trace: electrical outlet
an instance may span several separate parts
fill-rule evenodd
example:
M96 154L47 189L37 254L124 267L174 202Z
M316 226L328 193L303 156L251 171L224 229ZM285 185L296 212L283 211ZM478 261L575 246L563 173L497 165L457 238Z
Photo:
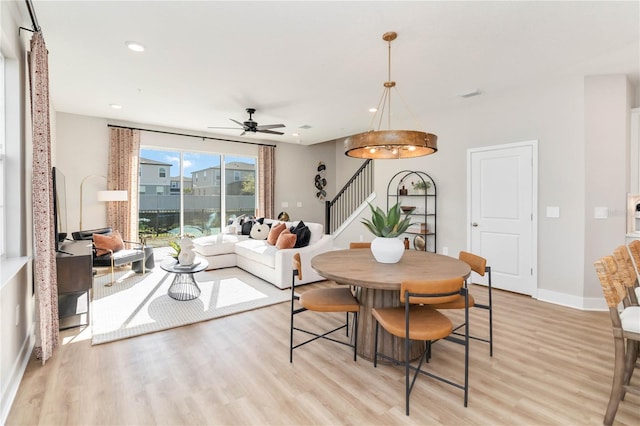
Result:
M448 248L447 246L443 246L442 249L442 254L444 255L448 255Z

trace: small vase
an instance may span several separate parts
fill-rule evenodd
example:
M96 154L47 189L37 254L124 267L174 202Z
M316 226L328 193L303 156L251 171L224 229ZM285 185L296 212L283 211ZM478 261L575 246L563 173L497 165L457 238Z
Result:
M371 250L373 255L377 262L382 263L398 263L404 254L405 249L403 241L395 237L390 238L380 237L376 237L371 244Z

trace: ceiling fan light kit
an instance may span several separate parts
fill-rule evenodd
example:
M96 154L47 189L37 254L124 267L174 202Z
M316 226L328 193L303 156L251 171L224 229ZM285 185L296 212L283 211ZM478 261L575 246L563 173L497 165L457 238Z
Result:
M393 32L386 32L382 38L388 43L389 55L389 79L384 84L383 94L377 109L380 113L379 122L381 122L384 114L384 108L387 107L387 121L389 130L373 130L348 137L344 142L345 154L350 157L370 159L391 159L410 158L428 155L437 152L437 135L421 131L407 130L390 130L391 104L391 90L397 84L391 80L390 72L391 64L391 42L397 38L397 34ZM372 124L376 119L377 113L372 120Z

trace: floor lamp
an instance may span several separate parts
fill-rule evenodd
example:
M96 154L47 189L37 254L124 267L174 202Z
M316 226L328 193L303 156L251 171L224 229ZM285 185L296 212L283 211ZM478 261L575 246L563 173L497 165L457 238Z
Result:
M124 190L102 190L97 192L97 200L101 202L116 201L128 201L128 191ZM97 177L107 180L106 176L98 175L88 175L81 181L80 190L80 213L79 230L82 231L83 229L82 225L83 211L83 187L86 180L90 178Z

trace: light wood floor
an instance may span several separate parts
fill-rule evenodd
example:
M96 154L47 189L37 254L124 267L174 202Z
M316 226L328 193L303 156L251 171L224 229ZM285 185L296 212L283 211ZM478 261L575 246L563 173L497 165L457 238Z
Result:
M63 343L44 367L35 358L29 363L6 425L99 425L312 424L335 425L341 424L554 425L601 425L611 386L613 351L609 313L580 311L533 300L529 297L494 291L495 345L493 358L489 357L487 344L472 342L470 361L470 392L468 408L463 407L461 391L421 376L411 396L411 417L404 415L404 370L400 367L373 364L363 358L354 363L349 348L321 340L294 351L294 364L288 362L289 304L285 303L207 322L91 347L89 329L63 331ZM462 373L462 346L438 341L429 367L458 379ZM640 397L629 394L618 410L616 425L640 425ZM473 311L474 332L484 333L485 311ZM325 314L304 313L318 325L331 325ZM485 292L476 288L471 291L481 301ZM640 382L638 371L632 381Z

